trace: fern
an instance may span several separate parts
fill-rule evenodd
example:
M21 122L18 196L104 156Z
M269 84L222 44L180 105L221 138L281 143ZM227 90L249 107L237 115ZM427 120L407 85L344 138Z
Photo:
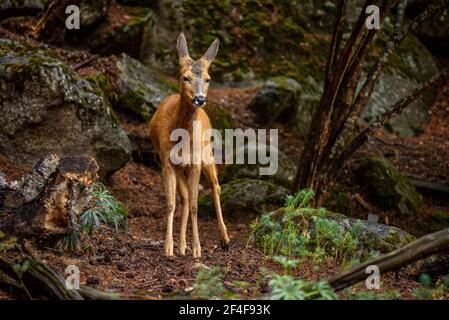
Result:
M102 183L95 183L93 189L92 196L93 206L81 214L79 218L79 224L82 230L86 230L90 236L95 228L99 229L102 224L106 224L112 226L117 234L121 230L126 230L127 226L127 214L123 204L119 202L113 197Z

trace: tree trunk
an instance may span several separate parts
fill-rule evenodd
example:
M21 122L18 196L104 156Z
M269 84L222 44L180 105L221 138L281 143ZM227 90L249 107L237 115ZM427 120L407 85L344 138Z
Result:
M38 162L29 173L25 174L19 181L7 181L3 174L0 174L0 211L3 217L0 221L0 229L7 233L17 235L23 238L34 238L40 241L53 240L58 240L74 231L79 215L88 208L91 198L92 187L97 178L98 166L94 158L83 156L74 156L61 159L54 153L50 153Z

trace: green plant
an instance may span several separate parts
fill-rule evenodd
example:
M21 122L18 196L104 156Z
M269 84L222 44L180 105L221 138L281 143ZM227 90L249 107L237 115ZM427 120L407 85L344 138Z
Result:
M314 197L314 190L306 189L300 191L294 195L291 195L286 198L286 207L278 210L276 214L264 214L252 224L252 239L257 239L257 243L266 255L283 255L288 257L311 258L318 263L326 259L331 258L344 264L354 258L358 258L359 252L357 251L358 245L357 238L361 231L362 227L361 223L354 224L349 231L330 218L326 217L326 208L320 208L316 209L309 206L310 202Z
M299 208L303 208L307 206L314 197L315 195L314 191L310 189L303 189L299 191L294 195L289 195L286 197L285 206L288 208L294 209Z
M9 250L13 249L17 247L17 238L13 237L7 237L1 230L0 232L0 253L5 252Z
M330 285L324 281L313 282L295 278L289 275L275 275L274 278L269 281L269 285L272 290L270 296L271 299L276 300L309 300L313 299L332 300L338 299L338 297Z
M123 204L119 202L113 197L102 183L95 183L93 187L92 196L93 206L80 215L79 220L79 224L82 229L87 231L90 236L95 226L98 230L103 223L112 226L117 233L121 230L125 230L127 227L127 214Z
M426 273L421 273L418 280L420 284L421 284L426 287L431 287L432 285L432 279L430 275Z
M225 289L223 285L223 280L224 274L222 269L218 266L214 266L210 268L203 267L198 270L193 286L194 290L193 291L194 295L200 298L204 298L219 297L224 293Z
M80 215L75 231L64 238L62 246L72 251L80 249L80 244L86 239L86 235L91 237L94 228L99 229L102 224L106 224L114 228L115 233L117 234L122 230L127 230L127 213L123 205L113 197L102 183L97 182L93 185L92 194L91 207ZM90 249L85 244L85 249Z
M300 261L296 259L288 259L287 257L283 256L276 256L272 258L274 259L273 260L281 265L288 274L291 274L294 268L295 270L298 266Z
M447 299L449 296L449 274L436 281L433 287L432 286L433 282L431 277L426 273L422 273L419 278L419 282L425 287L415 289L412 292L416 299L421 300L434 300Z

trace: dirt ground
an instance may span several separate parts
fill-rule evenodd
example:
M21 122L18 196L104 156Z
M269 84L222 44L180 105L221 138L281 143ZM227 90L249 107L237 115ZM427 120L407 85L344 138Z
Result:
M129 214L129 225L126 233L117 235L108 227L103 227L95 233L91 240L86 242L82 251L74 253L58 248L44 248L33 252L36 256L62 273L69 264L78 265L81 272L81 282L104 290L120 292L129 295L137 294L142 297L157 299L166 296L188 294L191 290L198 269L205 266L221 266L225 274L225 286L230 292L249 297L260 296L268 290L267 281L260 272L263 267L282 273L281 268L263 254L249 242L251 218L243 216L233 220L226 219L232 246L226 253L220 249L215 219L200 218L199 225L203 251L202 259L192 259L189 246L186 257L167 258L163 256L163 241L165 233L165 201L158 169L141 163L129 162L126 166L114 174L108 183L108 187L118 200L124 202ZM346 169L350 171L358 157L368 154L385 154L403 171L414 178L449 185L448 166L449 107L448 102L449 84L441 90L440 98L432 109L432 120L420 136L408 138L399 138L381 132L350 161ZM253 115L246 107L254 93L254 89L236 89L226 88L212 90L211 99L232 111L237 120L242 126L257 125ZM399 291L403 299L413 299L412 290L421 286L408 275L407 269L400 272L384 275L382 291L393 289ZM316 266L309 262L304 262L295 274L306 279L324 279L338 272L341 266L326 263ZM284 151L293 157L301 151L301 141L289 134L287 129L281 127L280 144ZM449 198L426 194L424 214L438 210L449 212ZM19 167L0 155L0 170L13 178L19 178L29 167ZM145 125L125 124L127 130L147 131ZM360 206L357 214L362 217L366 214L366 209ZM244 281L250 284L243 288L237 281ZM10 297L7 292L1 292L0 297ZM342 187L348 184L342 179ZM360 291L357 285L352 291ZM176 216L175 229L177 233L177 221Z

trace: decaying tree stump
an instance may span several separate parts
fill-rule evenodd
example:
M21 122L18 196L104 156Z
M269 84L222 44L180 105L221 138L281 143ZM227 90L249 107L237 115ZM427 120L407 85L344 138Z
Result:
M4 175L0 172L0 210L1 216L6 216L0 220L0 230L25 238L37 238L41 240L57 240L74 231L79 215L88 208L91 198L92 187L97 178L98 165L94 158L87 156L73 156L60 159L58 155L50 153L38 162L29 173L25 174L19 181L7 181Z

